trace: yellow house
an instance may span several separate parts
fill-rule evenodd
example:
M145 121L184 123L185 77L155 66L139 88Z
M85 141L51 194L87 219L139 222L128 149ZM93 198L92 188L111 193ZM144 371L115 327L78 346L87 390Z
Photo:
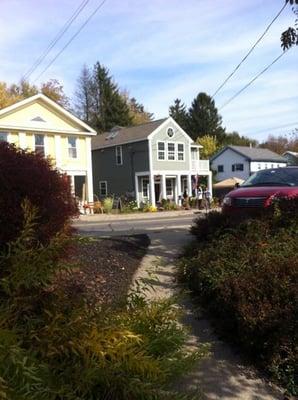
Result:
M70 178L73 191L78 197L89 202L93 202L93 186L91 152L91 137L96 135L96 131L52 100L42 94L38 94L0 110L0 140L4 140L15 144L21 148L38 152L45 156L51 158L55 167L60 171L67 174Z

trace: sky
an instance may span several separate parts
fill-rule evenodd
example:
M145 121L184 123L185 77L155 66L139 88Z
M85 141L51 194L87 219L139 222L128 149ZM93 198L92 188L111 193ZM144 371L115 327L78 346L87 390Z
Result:
M169 107L177 97L189 107L194 97L201 91L212 95L252 46L284 4L284 0L250 0L246 1L222 0L107 0L81 32L43 75L36 81L37 77L94 10L103 0L89 0L81 14L39 67L30 77L30 82L38 84L51 79L58 79L64 86L66 94L72 99L75 92L77 79L84 64L91 67L98 61L108 67L118 85L143 104L148 111L153 112L156 119L167 116ZM288 5L265 37L241 67L214 99L228 131L236 131L259 141L263 140L270 134L289 134L298 124L298 48L293 48L252 85L232 102L221 109L222 105L281 53L280 34L294 23L294 14ZM17 83L42 53L78 7L83 0L0 0L0 82ZM286 128L278 128L290 124L294 125Z

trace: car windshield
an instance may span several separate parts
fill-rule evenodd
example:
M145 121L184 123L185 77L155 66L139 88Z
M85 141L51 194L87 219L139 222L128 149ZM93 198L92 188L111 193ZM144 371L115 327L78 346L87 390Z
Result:
M298 186L298 168L280 168L276 169L272 169L262 170L255 173L248 178L240 187L263 186L288 186L292 187Z

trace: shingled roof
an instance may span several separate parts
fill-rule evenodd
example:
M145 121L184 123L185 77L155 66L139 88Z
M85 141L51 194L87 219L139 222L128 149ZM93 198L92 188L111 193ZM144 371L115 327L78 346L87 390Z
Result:
M222 153L227 149L230 149L245 157L247 159L251 161L284 162L284 163L288 161L285 158L278 154L268 149L251 147L241 146L237 146L229 145L231 146L227 146L221 150L211 158L211 162L215 159Z
M126 128L120 127L116 127L109 132L106 132L98 135L92 138L92 150L100 149L111 146L120 145L127 143L131 143L137 141L146 140L149 135L158 128L161 124L167 120L167 118L162 119L135 126Z

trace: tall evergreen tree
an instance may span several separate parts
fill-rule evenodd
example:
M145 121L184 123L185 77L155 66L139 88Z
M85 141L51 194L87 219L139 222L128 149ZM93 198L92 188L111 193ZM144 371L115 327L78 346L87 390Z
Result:
M127 126L131 125L132 121L129 108L125 99L121 94L117 85L110 74L108 69L104 66L97 62L94 66L91 74L85 66L79 78L77 92L76 90L77 104L77 113L82 114L89 124L99 132L107 131L117 125L122 126Z
M113 82L113 80L109 73L108 69L97 62L94 67L92 79L92 83L91 92L93 96L94 102L93 101L94 113L91 119L93 126L101 132L107 131L117 125L122 126L127 126L131 125L131 118L129 114L129 109L125 100L120 93L117 84Z
M185 130L187 130L188 126L188 115L186 107L184 103L182 103L181 99L176 98L174 101L174 104L169 107L169 115Z
M193 139L195 140L199 137L207 135L215 136L218 142L222 142L225 135L225 130L222 126L222 119L218 112L217 108L215 107L215 103L210 96L205 93L199 93L193 101L189 110L188 127L188 132Z

